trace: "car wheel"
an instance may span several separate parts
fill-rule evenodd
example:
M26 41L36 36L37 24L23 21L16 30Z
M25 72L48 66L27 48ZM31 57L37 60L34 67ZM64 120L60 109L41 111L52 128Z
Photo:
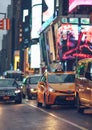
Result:
M51 107L51 105L46 103L46 96L44 94L44 105L46 109L50 109Z
M25 100L26 95L25 97L25 94L22 94L22 96Z
M41 103L37 101L37 107L42 107L42 103Z
M22 98L18 100L15 100L16 105L17 104L21 104L22 102Z
M27 95L29 100L32 100L32 96Z
M76 104L77 110L79 113L83 113L84 111L84 107L82 107L80 100L79 95L77 95L76 100Z

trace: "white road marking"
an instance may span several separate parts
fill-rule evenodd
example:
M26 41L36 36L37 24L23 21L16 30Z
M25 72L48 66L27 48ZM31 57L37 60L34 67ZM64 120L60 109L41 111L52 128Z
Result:
M89 130L85 128L76 124L69 121L63 118L57 116L51 113L44 110L43 109L36 106L28 103L26 101L25 104L26 104L40 110L41 111L53 117L58 119L71 125L76 127L77 128L81 129L82 130Z

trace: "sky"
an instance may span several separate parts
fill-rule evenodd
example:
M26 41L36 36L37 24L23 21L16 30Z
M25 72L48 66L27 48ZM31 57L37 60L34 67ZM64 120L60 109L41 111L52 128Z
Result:
M7 9L8 5L12 4L11 3L11 0L0 0L0 13L6 13L6 17L7 15ZM7 31L5 30L0 30L0 51L2 48L2 41L3 35L7 33ZM3 17L4 19L4 15L0 14L0 21Z

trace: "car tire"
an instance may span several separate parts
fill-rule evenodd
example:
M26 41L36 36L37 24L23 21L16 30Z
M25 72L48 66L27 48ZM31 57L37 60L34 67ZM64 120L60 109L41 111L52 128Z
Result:
M18 100L15 100L16 105L17 104L21 104L22 102L22 98Z
M41 103L37 101L37 107L42 107L42 103Z
M44 105L46 109L50 109L51 107L51 105L46 103L46 96L44 94Z
M76 104L77 110L79 113L83 113L84 112L84 108L81 104L80 99L78 94L76 97Z
M27 95L28 99L31 100L32 100L32 96Z
M22 94L23 99L25 99L26 95L25 97L25 94Z

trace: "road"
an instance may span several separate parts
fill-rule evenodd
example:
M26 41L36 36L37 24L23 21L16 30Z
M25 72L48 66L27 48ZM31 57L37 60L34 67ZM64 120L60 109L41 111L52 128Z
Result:
M52 106L52 108L47 110L43 107L41 108L37 108L36 105L36 101L34 100L27 100L29 101L23 100L23 103L21 104L8 103L0 103L0 130L65 130L92 130L92 110L85 110L85 112L86 113L82 114L77 113L76 108L66 107L56 106Z

